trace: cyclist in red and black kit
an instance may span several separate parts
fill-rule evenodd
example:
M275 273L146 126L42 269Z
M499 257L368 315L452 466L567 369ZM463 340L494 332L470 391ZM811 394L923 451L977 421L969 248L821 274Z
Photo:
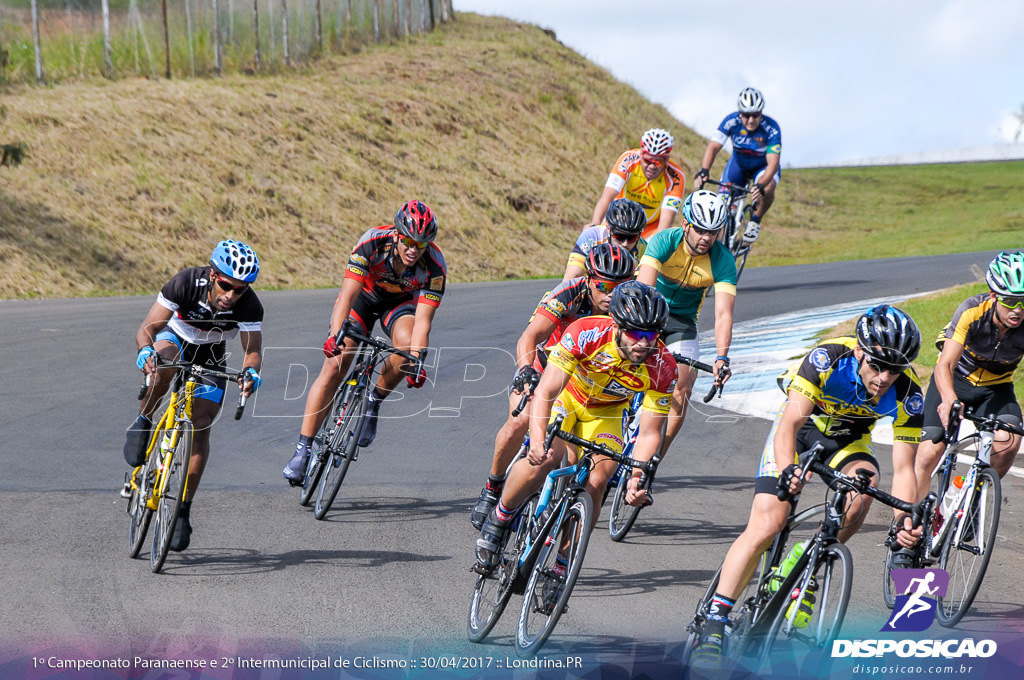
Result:
M471 523L479 529L497 502L504 484L506 471L517 451L529 426L530 401L517 417L510 413L518 404L524 391L536 384L545 365L548 351L558 343L566 327L575 320L595 314L607 314L611 294L615 287L633 277L635 264L629 250L622 245L606 242L590 248L585 261L585 275L562 282L542 298L516 346L517 369L509 389L509 417L496 436L492 466L488 479L471 514Z
M428 346L432 321L445 290L447 273L445 259L439 247L433 243L437 233L437 221L429 206L418 200L410 200L399 209L392 224L371 229L362 236L350 255L342 288L333 308L328 337L323 347L326 360L308 395L298 443L282 474L293 485L303 484L311 443L325 416L336 390L347 370L357 347L356 340L347 337L340 346L336 338L344 323L353 324L358 332L369 334L377 320L396 348L409 352L419 353ZM375 439L380 405L405 375L409 387L421 388L427 377L422 361L415 364L393 354L385 363L375 389L371 393L359 443L361 447L369 446Z
M226 240L218 243L211 256L210 265L183 269L165 284L137 332L137 368L153 377L148 391L140 401L140 413L127 431L123 454L128 464L135 468L144 462L152 425L151 419L174 376L174 368L156 369L154 353L170 361L178 359L221 369L225 366L225 341L239 335L244 353L242 365L246 376L242 388L250 395L261 385L259 370L261 366L263 306L251 286L259 274L259 261L251 248L240 242ZM210 449L209 428L221 409L226 379L202 378L193 407L194 433L188 475L188 485L170 545L170 550L183 551L189 546L191 534L190 511L193 498L206 465Z

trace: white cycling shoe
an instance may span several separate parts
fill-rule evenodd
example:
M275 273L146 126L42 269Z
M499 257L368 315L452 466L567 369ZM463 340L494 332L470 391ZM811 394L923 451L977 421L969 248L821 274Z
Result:
M744 243L751 244L759 238L760 227L759 223L750 220L747 224L743 237Z

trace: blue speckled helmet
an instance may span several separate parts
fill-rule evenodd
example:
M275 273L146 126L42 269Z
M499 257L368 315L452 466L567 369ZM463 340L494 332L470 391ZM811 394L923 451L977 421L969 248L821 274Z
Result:
M218 243L214 249L210 260L213 267L223 275L249 283L255 282L259 273L259 261L254 251L244 243L232 240L223 240Z

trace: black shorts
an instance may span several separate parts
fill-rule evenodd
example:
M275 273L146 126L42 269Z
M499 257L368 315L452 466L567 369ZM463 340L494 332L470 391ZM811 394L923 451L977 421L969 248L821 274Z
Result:
M174 343L178 348L177 360L222 370L226 367L225 352L225 343L221 342L197 345L185 341L172 331L165 329L156 335L156 341L164 340ZM201 398L219 404L223 402L226 379L207 376L202 376L197 379L200 385L195 394L196 398Z
M409 299L404 299L398 302L393 301L382 301L361 292L354 302L349 316L362 326L364 335L371 333L375 323L379 320L381 327L388 337L392 336L393 325L396 320L407 315L415 315L416 301Z
M687 318L681 318L670 315L666 323L661 335L663 342L667 345L681 341L691 340L697 337L697 324L696 320Z
M1019 426L1022 424L1022 411L1017 401L1012 382L986 386L976 386L970 383L962 375L954 374L953 379L954 390L957 398L964 406L976 414L983 416L996 416L999 420ZM924 419L922 433L922 441L935 439L943 430L937 410L941 400L941 395L936 387L933 374L927 389L924 402Z

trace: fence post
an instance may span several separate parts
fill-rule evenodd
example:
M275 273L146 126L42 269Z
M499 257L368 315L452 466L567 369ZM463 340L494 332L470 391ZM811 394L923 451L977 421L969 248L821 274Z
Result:
M161 0L161 8L163 28L163 39L165 51L165 77L171 80L170 54L169 51L169 37L167 11L167 0Z
M373 0L373 20L374 38L375 42L379 43L381 39L380 16L380 0Z
M322 21L321 4L321 0L316 0L315 5L315 10L316 14L315 21L316 39L318 48L321 54L323 53Z
M104 56L106 75L109 79L113 79L111 51L110 30L110 21L109 0L102 0L103 29L104 35Z
M44 75L41 48L41 41L39 25L38 10L37 0L32 0L31 5L31 9L33 28L35 59L35 65L37 81L40 85L44 85Z
M282 20L283 42L284 59L287 66L291 66L289 46L288 15L288 9L287 0L282 0Z
M258 0L253 0L253 14L254 36L254 70L259 71L260 65L260 49L259 26L259 21Z
M212 0L213 16L213 43L215 63L215 70L218 76L222 75L223 66L220 45L219 16L219 9L218 0Z

